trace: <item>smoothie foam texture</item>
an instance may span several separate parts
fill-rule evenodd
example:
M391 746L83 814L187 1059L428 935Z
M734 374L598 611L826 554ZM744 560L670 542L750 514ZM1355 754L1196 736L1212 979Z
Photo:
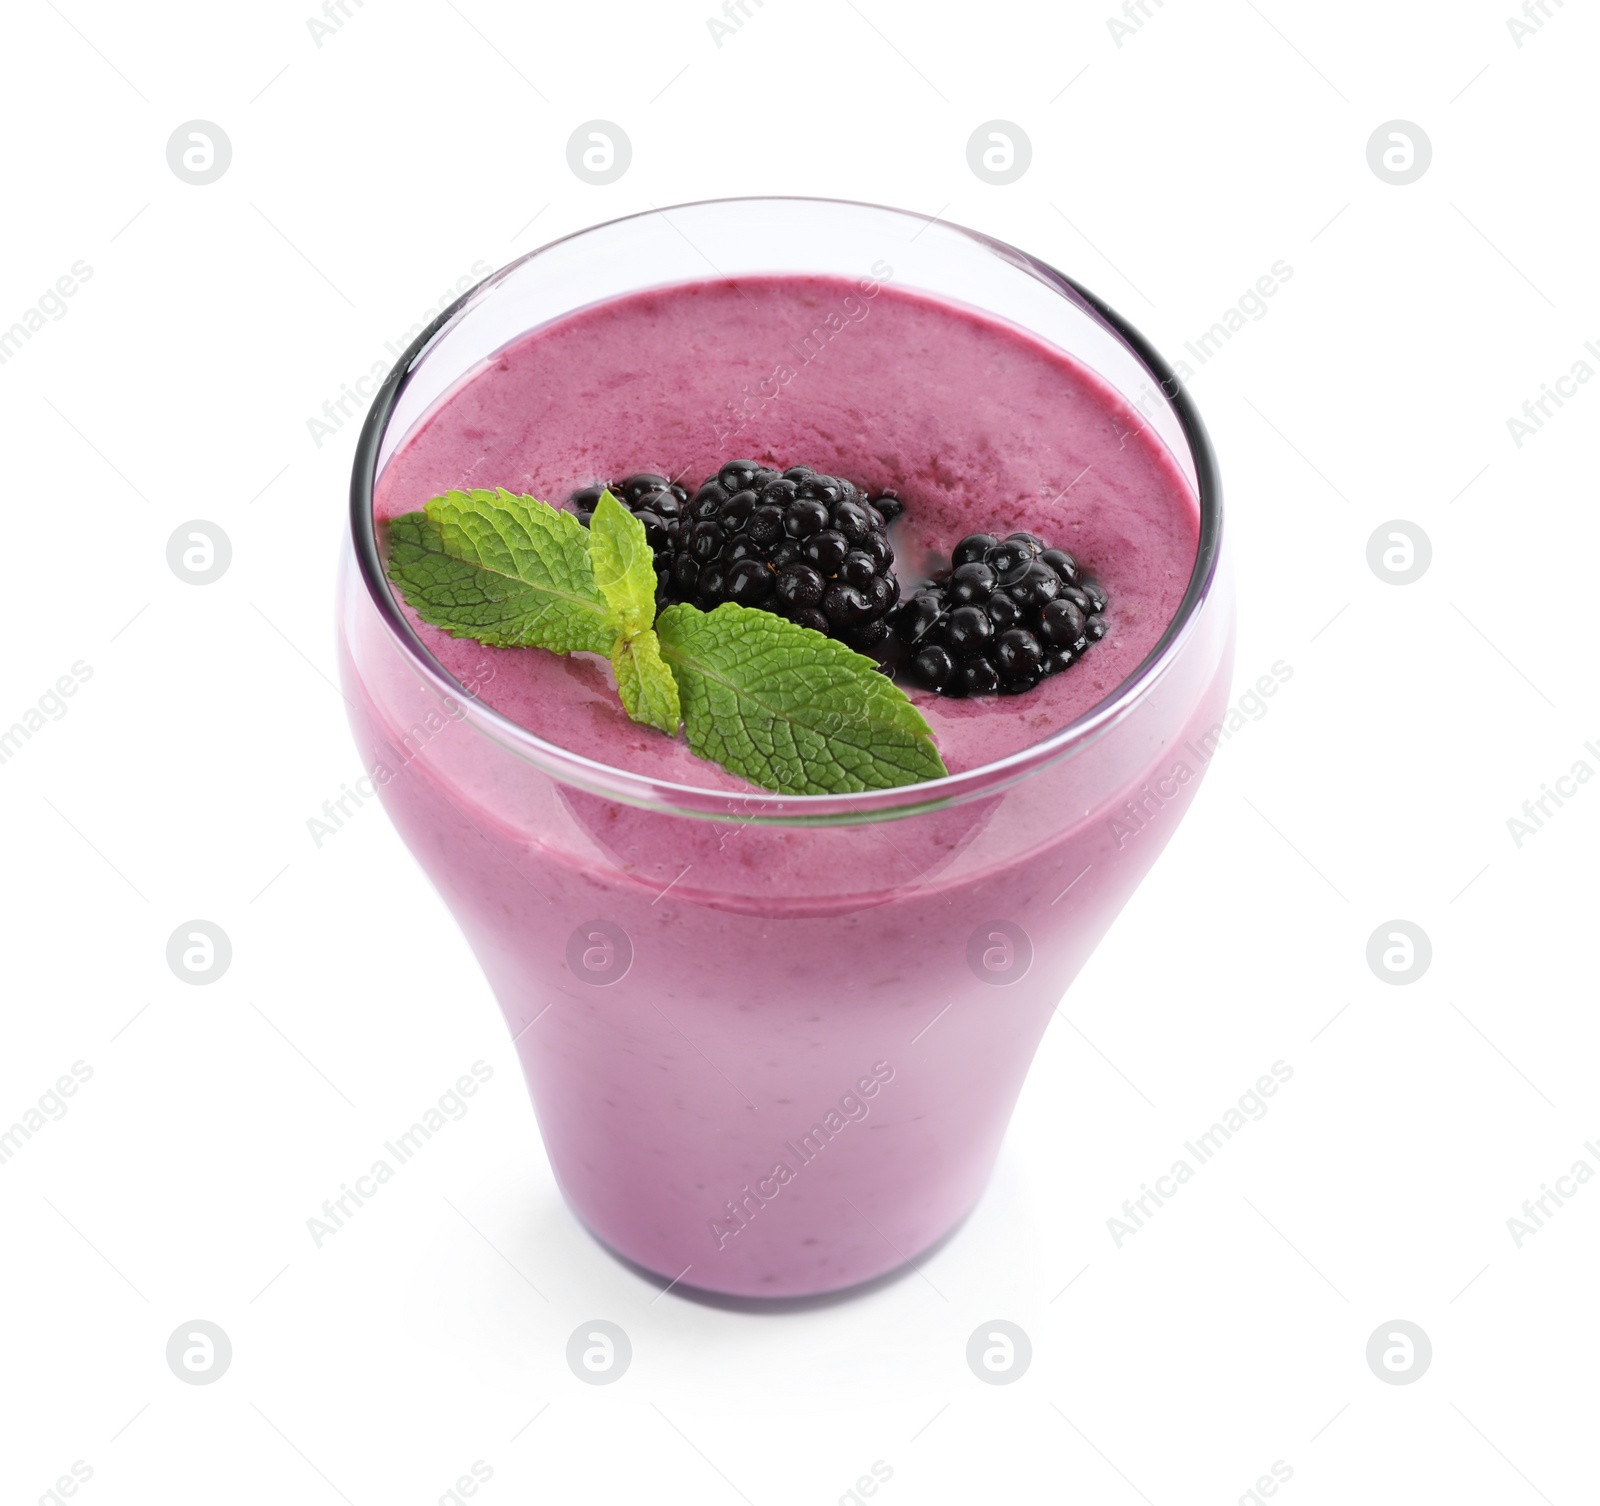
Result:
M741 451L772 468L802 459L822 474L849 479L868 499L900 498L907 506L890 528L904 602L950 564L952 545L978 529L998 536L1025 529L1093 568L1114 599L1105 637L1067 673L1051 674L1026 694L966 697L929 689L904 664L894 678L924 717L951 774L967 774L1036 746L1107 700L1150 655L1181 602L1195 562L1200 514L1192 480L1145 416L1095 372L1050 342L990 314L885 281L868 292L837 276L776 274L751 278L695 280L642 290L567 313L509 341L415 425L376 478L373 513L379 526L420 509L439 491L483 476L557 501L603 480L680 477L683 502ZM481 702L543 742L629 776L743 798L752 784L695 755L684 737L663 737L627 716L603 652L563 655L487 647L428 624L403 599L398 603L434 660ZM865 318L829 342L823 357L802 362L795 341L852 292L861 296ZM744 423L720 418L731 397L786 361L799 375Z

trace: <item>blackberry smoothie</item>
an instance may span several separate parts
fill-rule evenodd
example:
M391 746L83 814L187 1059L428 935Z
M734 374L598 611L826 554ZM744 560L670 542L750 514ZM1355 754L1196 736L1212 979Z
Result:
M605 479L651 470L695 486L734 457L811 466L902 502L889 535L905 595L970 534L1027 531L1080 560L1110 595L1103 640L1025 694L952 698L901 680L931 730L952 779L865 796L787 797L766 793L622 712L607 662L596 655L493 648L428 627L401 603L389 606L436 664L405 650L358 580L344 595L344 672L360 754L396 824L471 940L510 1024L556 1177L578 1216L614 1252L682 1287L761 1299L811 1295L856 1285L915 1259L963 1219L979 1197L1039 1038L1067 987L1169 836L1204 770L1204 734L1221 716L1231 658L1231 620L1220 611L1169 634L1196 573L1202 509L1184 469L1142 416L1089 368L1026 330L948 297L901 287L884 261L857 278L779 273L673 283L587 304L485 352L390 446L367 503L380 526L452 488L503 487L553 501ZM1143 673L1139 697L1115 703L1119 686ZM1068 748L1051 742L1076 722L1087 730ZM1165 637L1169 654L1157 675L1148 662Z
M977 529L1030 531L1081 558L1113 589L1112 632L1076 665L1028 694L977 704L909 688L953 773L976 768L1039 741L1106 697L1145 658L1172 618L1193 570L1199 519L1196 500L1174 462L1137 416L1088 372L1027 336L975 314L876 282L794 278L686 283L584 311L521 339L464 384L402 445L386 470L375 501L380 520L407 513L451 486L502 485L555 501L598 479L653 469L695 485L730 458L717 444L839 473L870 492L897 491L907 509L893 527L897 570L906 587ZM480 696L522 726L574 752L657 779L747 792L751 786L626 719L602 661L486 647L417 624L430 649L463 681L492 672ZM728 403L763 380L778 395L725 439ZM819 347L815 333L831 314L849 322Z

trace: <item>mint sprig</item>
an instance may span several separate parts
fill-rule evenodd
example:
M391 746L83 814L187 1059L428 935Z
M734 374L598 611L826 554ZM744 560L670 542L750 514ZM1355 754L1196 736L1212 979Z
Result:
M657 633L648 627L629 639L619 640L612 653L611 660L621 701L631 720L653 726L670 736L675 735L682 715L679 686L670 667L663 660Z
M891 788L947 774L922 715L872 661L835 640L763 610L726 603L707 613L687 604L668 607L656 623L663 654L677 681L690 750L768 789L787 794L829 794Z
M609 652L620 698L630 718L674 736L681 716L678 687L669 668L662 660L657 636L651 625L655 616L656 575L651 551L641 522L606 489L594 509L589 530L589 548L596 583L619 620L619 633Z
M655 595L657 583L652 553L641 522L606 489L594 509L589 530L589 552L597 586L623 622L624 631L630 634L651 627L655 616Z
M609 654L618 635L618 614L597 585L590 555L590 535L573 515L501 489L448 492L429 501L422 512L397 517L389 524L389 574L421 619L458 637L469 637L494 647L542 647L561 653L585 651Z
M642 523L606 491L585 530L574 516L533 498L501 490L449 491L389 524L389 576L411 607L432 626L497 647L539 647L562 653L589 651L610 658L623 707L632 719L674 736L681 719L691 751L776 794L842 794L895 787L946 775L923 716L872 660L823 635L768 612L727 603L708 613L680 603L655 616L656 575Z

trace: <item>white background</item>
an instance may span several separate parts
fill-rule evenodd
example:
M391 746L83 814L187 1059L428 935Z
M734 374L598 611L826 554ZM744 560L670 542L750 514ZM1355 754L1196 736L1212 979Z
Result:
M94 1076L0 1171L0 1497L31 1504L81 1460L83 1501L435 1503L481 1460L484 1499L832 1504L882 1460L881 1501L1236 1502L1280 1460L1287 1503L1593 1501L1598 1188L1587 1184L1519 1248L1506 1222L1600 1138L1592 952L1597 787L1587 785L1518 848L1506 823L1596 740L1592 385L1518 447L1505 422L1600 340L1594 276L1593 10L1572 0L1516 45L1503 0L1311 6L1284 0L1171 0L1116 43L1103 4L1014 4L941 14L912 0L768 0L717 47L704 0L534 8L497 0L371 0L316 46L301 6L18 0L5 11L0 328L82 259L93 275L0 369L7 551L0 727L82 660L93 676L0 770L6 837L1 1129L81 1060ZM306 423L470 273L597 220L693 198L764 191L862 198L945 215L1030 249L1098 289L1175 358L1279 259L1294 276L1192 383L1222 455L1241 596L1237 696L1280 659L1294 676L1218 757L1186 823L1074 988L1044 1042L985 1202L919 1276L808 1314L752 1317L663 1297L597 1250L558 1200L499 1014L462 939L380 811L370 806L318 850L306 822L359 771L332 676L332 585L355 425L317 445ZM468 1114L319 1250L305 1220L478 1058L495 1072ZM1270 1108L1120 1249L1106 1222L1278 1058L1295 1071ZM622 1325L635 1358L616 1385L580 1385L563 1359L569 1333L594 1317ZM220 982L187 987L164 960L173 928L198 916L228 932L235 959ZM981 1385L963 1358L969 1334L995 1317L1022 1325L1035 1357L1013 1385ZM199 1317L229 1334L234 1359L214 1385L180 1385L164 1361L168 1334ZM168 535L195 517L222 525L234 560L217 583L195 588L167 568ZM1418 982L1390 987L1367 967L1368 936L1395 917L1428 933L1434 961ZM1394 1318L1421 1325L1434 1359L1413 1385L1383 1384L1366 1365L1368 1335ZM1396 117L1420 124L1434 147L1426 175L1397 187L1368 168L1368 137ZM633 165L605 188L568 170L567 137L595 116L627 131ZM1029 172L1000 188L968 169L968 136L999 117L1032 139ZM1401 588L1368 568L1368 536L1398 517L1432 539L1431 569ZM209 187L168 169L167 138L196 117L223 127L234 159Z

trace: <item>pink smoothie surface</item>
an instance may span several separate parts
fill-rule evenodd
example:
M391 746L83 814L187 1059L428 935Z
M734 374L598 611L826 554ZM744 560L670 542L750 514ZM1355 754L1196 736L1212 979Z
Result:
M588 307L520 337L468 378L406 437L382 474L375 502L380 521L417 509L449 488L503 487L561 505L574 488L651 470L696 486L729 459L743 456L781 467L802 463L902 499L906 511L891 532L904 597L941 565L964 534L1026 530L1071 553L1109 592L1108 635L1077 664L1024 695L956 701L908 686L952 774L974 769L1041 741L1107 697L1147 657L1175 613L1193 568L1198 538L1198 504L1171 455L1128 405L1087 369L1026 333L970 309L888 285L813 276L778 276L677 284ZM495 649L452 637L413 618L420 635L448 670L493 707L545 740L609 765L676 784L748 791L746 782L691 754L685 742L630 722L618 702L609 665L595 656Z

